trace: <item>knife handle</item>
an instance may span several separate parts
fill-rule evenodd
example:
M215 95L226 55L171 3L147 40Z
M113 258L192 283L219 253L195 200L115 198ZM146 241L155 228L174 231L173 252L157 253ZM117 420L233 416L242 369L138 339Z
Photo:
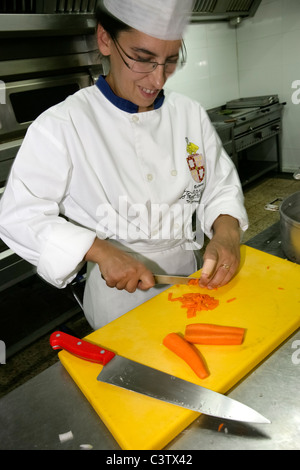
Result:
M63 349L80 358L92 362L101 363L99 364L106 365L115 355L115 353L102 347L81 339L75 337L60 331L56 331L50 335L50 343L53 349Z

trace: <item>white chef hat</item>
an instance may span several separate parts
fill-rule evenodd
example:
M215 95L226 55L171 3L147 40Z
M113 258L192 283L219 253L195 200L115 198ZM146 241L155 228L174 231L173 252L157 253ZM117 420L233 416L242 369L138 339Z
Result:
M108 12L121 21L129 26L153 37L165 40L172 40L181 39L185 29L189 21L190 16L195 0L103 0L103 3Z

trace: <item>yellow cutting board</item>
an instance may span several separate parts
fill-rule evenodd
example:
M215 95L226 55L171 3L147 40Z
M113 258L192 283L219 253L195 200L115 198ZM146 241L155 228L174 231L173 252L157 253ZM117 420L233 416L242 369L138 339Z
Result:
M224 394L258 364L300 326L300 265L281 259L242 245L241 250L242 259L239 273L228 285L208 293L219 300L219 306L213 311L200 312L192 319L187 319L186 312L179 302L169 302L168 297L169 292L173 292L175 297L187 292L199 292L199 288L192 286L172 286L162 293L104 327L87 336L87 340L111 349L116 353ZM197 413L122 389L115 386L98 382L97 377L103 366L82 360L62 350L59 355L61 361L123 450L161 450L200 415ZM199 322L243 327L247 329L243 344L238 346L197 346L206 360L211 375L205 380L200 380L185 363L162 344L163 338L170 332L184 333L186 324ZM264 414L264 409L256 409L260 413Z

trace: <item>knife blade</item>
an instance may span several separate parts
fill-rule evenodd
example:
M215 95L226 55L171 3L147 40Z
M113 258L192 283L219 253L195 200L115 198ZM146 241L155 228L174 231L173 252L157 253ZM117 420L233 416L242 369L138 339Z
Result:
M199 278L182 276L164 275L153 274L156 284L183 284L188 285L190 280L195 280L199 281Z
M56 331L50 335L50 344L54 350L63 349L80 358L88 361L98 363L104 366L97 378L98 381L110 384L172 404L197 412L224 419L261 424L271 423L270 421L252 408L226 396L166 373L118 355L111 351L93 343L75 337L60 331Z

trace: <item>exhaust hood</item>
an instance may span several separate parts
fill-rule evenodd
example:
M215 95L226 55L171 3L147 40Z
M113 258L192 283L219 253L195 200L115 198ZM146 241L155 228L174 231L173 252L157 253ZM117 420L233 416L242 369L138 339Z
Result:
M230 21L234 25L239 24L242 19L254 16L262 0L196 0L191 18L191 22L214 21Z

